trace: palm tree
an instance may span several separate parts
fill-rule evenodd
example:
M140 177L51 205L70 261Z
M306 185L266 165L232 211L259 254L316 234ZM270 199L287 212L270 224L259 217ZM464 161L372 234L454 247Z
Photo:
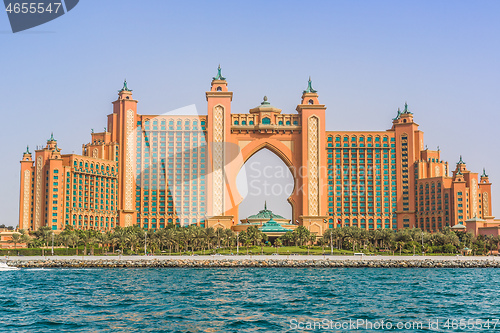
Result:
M381 238L382 244L385 249L388 250L390 245L392 242L395 236L394 232L392 230L388 229L383 229L380 236Z
M104 250L104 247L106 250L106 254L109 250L109 245L110 239L109 234L105 232L102 232L97 235L97 239L99 244L101 248L101 252L105 251Z
M236 239L236 233L230 229L225 229L225 233L226 247L227 247L231 250L233 244L235 243ZM267 239L266 240L267 242Z
M221 240L223 239L224 235L224 229L222 228L218 228L215 230L215 234L217 239L217 248L221 248Z
M239 240L246 246L247 252L247 256L249 252L249 246L251 245L252 241L249 234L248 234L247 230L251 228L249 228L246 230L241 232L239 236Z
M356 244L357 244L360 232L359 231L360 229L356 227L344 227L345 230L343 239L348 241L348 242L352 243L352 250L355 251Z
M404 246L405 243L403 241L399 241L397 242L396 243L396 244L399 249L399 253L401 256L401 251L403 246Z
M258 237L259 237L259 241L261 246L261 254L263 254L263 248L265 244L268 240L268 235L259 230Z
M246 238L244 242L245 245L247 250L247 256L249 253L249 248L252 243L251 239L247 238Z
M117 230L115 230L117 240L117 244L119 247L122 255L124 252L125 247L128 245L129 240L129 236L125 229L123 228L117 228Z
M72 249L76 247L76 255L78 255L78 245L80 241L79 233L74 230L73 230L69 232L68 243L72 245Z
M275 240L276 252L278 255L278 248L282 246L282 242L280 238L278 238Z
M21 235L17 233L13 233L10 240L8 240L9 243L13 243L14 244L14 248L16 251L17 247L17 244L21 242Z
M91 247L91 255L94 255L95 243L99 241L98 235L94 233L91 233L91 236L89 238L89 244Z
M322 243L324 244L328 244L331 250L334 250L333 249L333 241L337 239L337 236L335 230L337 229L328 229L323 235L322 239ZM323 251L324 253L324 248ZM334 251L330 251L332 252Z
M43 226L38 229L38 230L34 232L35 237L43 242L45 247L47 247L48 246L48 242L51 236L52 232L51 228L47 226Z
M343 243L346 236L346 232L345 229L347 228L343 227L345 228L341 228L333 229L336 231L334 231L337 237L338 243L338 247L341 251L343 248Z
M162 242L169 246L169 255L173 254L172 253L172 248L176 243L176 237L174 229L166 229L163 235L162 236Z
M204 240L207 246L207 248L210 252L212 245L212 243L215 237L216 237L215 230L211 227L203 230L204 234Z
M87 255L87 247L92 237L91 230L78 230L79 232L79 237L82 242L83 242L84 246L84 255Z
M316 234L312 233L311 232L307 240L306 239L307 243L308 253L309 256L310 249L311 245L312 247L316 241L316 236L317 238Z
M304 242L304 241L309 240L310 236L310 231L303 226L299 226L294 230L294 234L295 232L297 236L297 240L299 241L300 246L302 246Z
M130 248L130 249L132 252L136 252L139 246L139 242L142 237L138 237L137 233L131 230L128 234L128 240Z
M160 238L158 237L156 232L154 232L153 234L152 232L150 239L149 237L150 243L149 241L150 251L153 255L159 247L160 242Z
M65 244L66 248L66 255L68 255L69 247L70 238L70 234L67 232L63 231L62 233L58 235L58 239L61 243Z
M21 236L20 241L21 243L25 243L27 247L31 247L30 246L32 243L32 238L26 233L21 228L20 233L21 231Z

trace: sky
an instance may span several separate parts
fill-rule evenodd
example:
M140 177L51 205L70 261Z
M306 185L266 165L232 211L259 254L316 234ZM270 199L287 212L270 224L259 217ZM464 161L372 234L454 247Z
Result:
M260 103L264 95L285 113L293 113L310 76L322 104L326 104L327 130L385 130L391 128L391 120L406 101L425 136L425 143L431 150L440 147L442 159L449 162L452 170L461 154L470 171L481 172L484 166L493 184L493 215L500 215L500 158L497 142L497 126L499 119L500 38L499 1L262 1L240 2L233 1L87 0L79 3L73 10L53 21L26 31L12 34L6 13L0 13L0 83L1 111L4 128L0 133L2 160L0 167L0 224L17 226L19 205L19 162L28 144L32 150L38 145L45 145L52 131L63 153L81 153L81 145L89 141L91 128L100 131L106 126L106 117L125 77L138 102L138 112L142 114L161 114L193 103L201 115L206 113L205 95L219 63L233 95L232 113L245 113ZM279 214L287 214L288 204L280 198L271 196L269 207ZM256 197L248 206L254 210L261 205L262 197ZM266 159L266 152L256 157Z

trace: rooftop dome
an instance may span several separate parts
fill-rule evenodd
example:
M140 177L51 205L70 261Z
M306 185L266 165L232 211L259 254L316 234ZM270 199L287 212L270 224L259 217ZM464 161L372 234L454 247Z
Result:
M268 102L268 100L267 96L264 96L263 101L260 105L254 108L249 111L250 113L269 112L281 113L281 109L279 109Z
M258 229L261 230L263 232L286 232L290 231L290 230L282 226L271 218L268 222L267 222L260 228Z
M262 210L257 214L249 216L248 219L267 219L269 220L274 218L277 219L285 219L285 218L279 215L275 214L270 210L267 209L267 204L266 202L263 210Z

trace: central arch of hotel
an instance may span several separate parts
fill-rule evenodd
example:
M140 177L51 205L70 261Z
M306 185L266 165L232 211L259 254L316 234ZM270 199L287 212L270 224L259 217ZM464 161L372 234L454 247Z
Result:
M327 198L326 193L327 181L325 127L325 106L319 104L317 92L312 89L310 80L308 89L302 93L301 104L297 105L296 113L285 114L279 109L271 105L265 96L263 103L246 113L231 113L232 92L227 90L227 83L223 77L216 77L212 82L211 90L206 93L208 105L207 130L208 151L211 162L208 178L207 227L238 229L238 221L244 217L239 216L238 208L243 199L237 190L236 179L239 172L247 160L262 149L268 149L279 157L289 169L294 178L294 189L288 200L292 207L292 221L296 221L314 233L321 235L328 226L326 222Z
M298 203L300 199L300 189L298 185L298 179L300 171L300 160L292 152L293 141L286 140L282 141L277 138L268 139L262 138L247 143L246 140L237 140L242 141L239 145L241 148L241 158L242 163L238 163L238 173L252 156L265 149L270 151L280 158L292 174L294 187L292 192L287 200L292 208L292 215L293 221L298 220L298 215L294 214ZM236 222L243 217L239 215L239 211L237 208L234 214ZM234 188L237 185L234 183L230 183L230 186ZM230 179L235 182L236 178Z

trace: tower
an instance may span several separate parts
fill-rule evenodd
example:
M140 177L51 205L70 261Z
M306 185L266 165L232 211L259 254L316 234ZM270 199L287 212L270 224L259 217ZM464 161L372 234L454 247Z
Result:
M19 228L26 230L33 230L31 225L33 214L31 210L32 206L31 193L33 185L32 180L32 174L33 164L32 155L27 145L26 152L23 153L23 157L21 161L21 172L20 177L21 181L20 192L19 219Z
M478 217L481 217L483 219L492 218L491 195L491 184L488 176L483 167L483 172L480 177L479 188L479 212Z
M326 148L325 123L325 114L326 106L319 103L317 91L312 88L312 81L309 77L307 89L302 92L301 103L295 108L300 116L302 127L302 149L301 151L302 159L301 167L305 170L299 174L298 185L302 191L302 198L301 207L302 214L299 218L302 224L312 231L320 233L327 226L323 223L327 218L327 183Z
M122 227L130 226L134 224L136 220L135 199L135 192L136 188L135 179L135 153L136 137L137 115L137 105L138 101L132 98L132 90L129 89L125 79L123 87L118 93L118 99L113 102L113 113L108 116L108 128L111 133L111 140L119 144L118 153L115 159L118 164L118 177L119 181L118 188L118 215L119 225Z
M225 168L229 159L228 156L228 144L231 128L231 104L233 93L228 90L226 78L222 76L220 64L216 76L212 78L210 91L206 91L207 109L207 150L209 160L207 174L208 193L207 200L207 226L214 226L218 224L230 229L233 217L227 214L231 207L231 201L232 195L227 183L227 177Z
M397 117L393 119L393 125L391 130L395 131L396 151L396 172L397 194L397 204L396 209L397 229L408 228L416 225L415 216L416 209L415 204L415 161L420 160L420 152L424 150L423 141L423 133L418 130L418 125L413 120L413 115L408 109L406 102L402 112L398 109Z

